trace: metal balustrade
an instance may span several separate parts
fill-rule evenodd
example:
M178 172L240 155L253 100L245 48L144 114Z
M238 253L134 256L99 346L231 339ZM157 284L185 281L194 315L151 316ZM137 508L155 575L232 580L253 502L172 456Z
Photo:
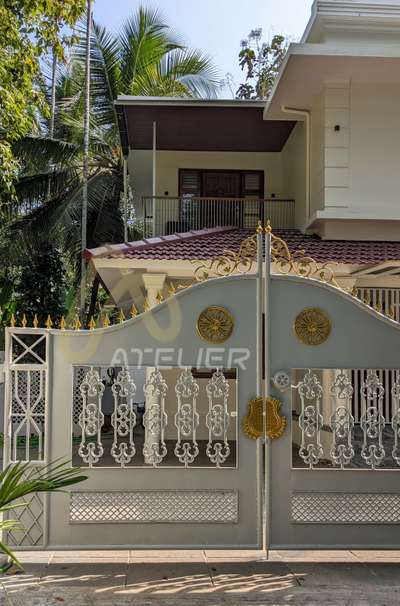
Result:
M234 198L207 198L185 197L143 197L142 202L144 230L144 237L168 235L175 233L214 227L230 226L247 229L255 229L259 220L265 224L268 219L275 229L290 229L295 227L295 201L291 199L280 199L276 198L262 199Z

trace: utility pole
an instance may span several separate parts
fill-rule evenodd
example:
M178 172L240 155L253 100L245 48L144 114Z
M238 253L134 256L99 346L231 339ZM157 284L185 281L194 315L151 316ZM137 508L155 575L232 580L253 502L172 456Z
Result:
M92 0L87 0L87 15L86 38L85 84L84 130L83 151L83 182L82 205L81 232L81 253L87 248L87 218L88 196L89 158L90 115L90 47L92 23ZM84 319L86 293L86 261L82 253L81 264L80 310L82 323Z
M56 106L56 77L57 61L57 57L54 47L52 53L52 68L51 91L51 102L50 107L51 115L50 113L49 134L50 138L54 137L55 116Z

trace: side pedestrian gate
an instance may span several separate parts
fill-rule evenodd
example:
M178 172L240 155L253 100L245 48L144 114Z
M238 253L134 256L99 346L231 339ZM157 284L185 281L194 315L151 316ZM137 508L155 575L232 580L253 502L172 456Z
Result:
M131 547L136 548L239 548L243 549L372 546L399 547L400 499L399 470L400 400L399 325L340 290L330 268L290 253L285 243L268 232L246 239L238 253L228 252L221 258L200 264L196 271L197 283L133 319L94 330L62 330L15 327L6 330L5 464L30 460L32 470L65 457L84 469L89 479L62 494L34 495L17 513L26 530L10 533L8 543L23 548ZM263 261L262 248L270 252Z

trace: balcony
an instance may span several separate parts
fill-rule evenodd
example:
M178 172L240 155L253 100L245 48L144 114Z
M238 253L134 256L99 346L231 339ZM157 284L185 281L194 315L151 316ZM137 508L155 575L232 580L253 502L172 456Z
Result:
M220 226L220 227L229 226L247 229L255 229L260 219L264 225L268 219L275 229L293 229L295 225L295 201L291 199L280 199L276 198L264 199L232 198L161 197L142 197L142 205L144 232L144 238L167 235L174 233Z

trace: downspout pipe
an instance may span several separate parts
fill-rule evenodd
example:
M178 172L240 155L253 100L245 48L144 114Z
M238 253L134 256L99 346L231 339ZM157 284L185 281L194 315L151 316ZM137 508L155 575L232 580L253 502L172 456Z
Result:
M281 107L282 112L284 113L301 116L305 118L306 130L306 193L305 197L306 207L306 216L309 220L311 213L311 114L310 110L289 107L283 104Z

